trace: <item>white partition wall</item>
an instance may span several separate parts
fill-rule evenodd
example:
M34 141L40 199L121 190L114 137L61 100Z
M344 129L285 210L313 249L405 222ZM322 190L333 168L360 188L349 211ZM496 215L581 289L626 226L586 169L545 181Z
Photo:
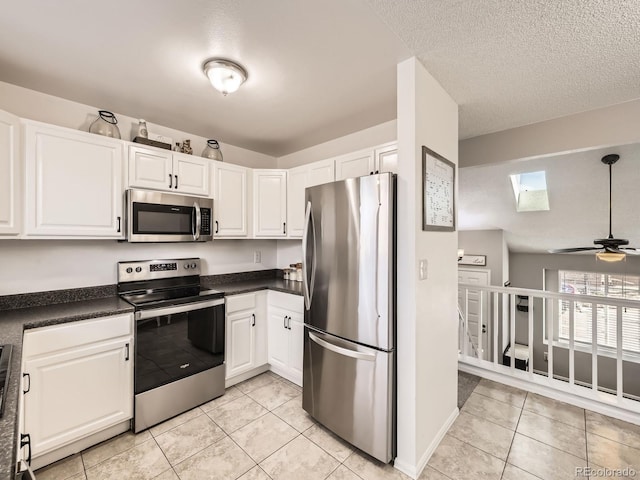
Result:
M415 57L398 65L398 207L398 338L397 345L398 377L398 452L395 467L416 479L448 428L457 416L457 244L457 232L422 232L422 145L426 146L456 164L458 159L458 106ZM419 263L426 260L425 279L420 281Z

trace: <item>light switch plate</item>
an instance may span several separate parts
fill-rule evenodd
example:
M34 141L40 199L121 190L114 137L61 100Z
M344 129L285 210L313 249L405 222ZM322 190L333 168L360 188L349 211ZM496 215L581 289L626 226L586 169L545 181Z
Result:
M424 280L427 279L428 274L427 270L428 266L428 263L426 259L423 259L419 261L419 276L420 280Z
M258 264L261 263L261 251L254 251L254 263Z

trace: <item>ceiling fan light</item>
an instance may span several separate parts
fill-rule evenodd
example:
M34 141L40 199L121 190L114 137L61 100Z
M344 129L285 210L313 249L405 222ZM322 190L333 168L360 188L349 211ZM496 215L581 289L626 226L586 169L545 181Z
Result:
M209 79L213 87L224 95L234 92L247 80L247 73L245 69L239 65L228 60L220 59L213 59L206 62L203 67L204 72Z
M626 259L626 253L619 253L604 251L606 252L597 252L596 255L597 260L613 263L611 262L618 262Z

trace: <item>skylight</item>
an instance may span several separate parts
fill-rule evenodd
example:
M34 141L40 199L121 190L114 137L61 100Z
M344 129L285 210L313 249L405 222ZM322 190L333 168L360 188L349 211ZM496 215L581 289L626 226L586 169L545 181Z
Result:
M545 211L549 210L549 205L547 191L546 178L545 171L532 172L510 175L516 203L516 209L519 212L536 211Z

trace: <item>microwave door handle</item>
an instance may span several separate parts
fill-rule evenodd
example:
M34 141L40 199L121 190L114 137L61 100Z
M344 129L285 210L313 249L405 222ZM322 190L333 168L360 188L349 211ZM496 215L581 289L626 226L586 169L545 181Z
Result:
M199 206L198 202L194 202L195 216L195 230L193 234L194 240L196 241L200 238L201 224L201 210Z

